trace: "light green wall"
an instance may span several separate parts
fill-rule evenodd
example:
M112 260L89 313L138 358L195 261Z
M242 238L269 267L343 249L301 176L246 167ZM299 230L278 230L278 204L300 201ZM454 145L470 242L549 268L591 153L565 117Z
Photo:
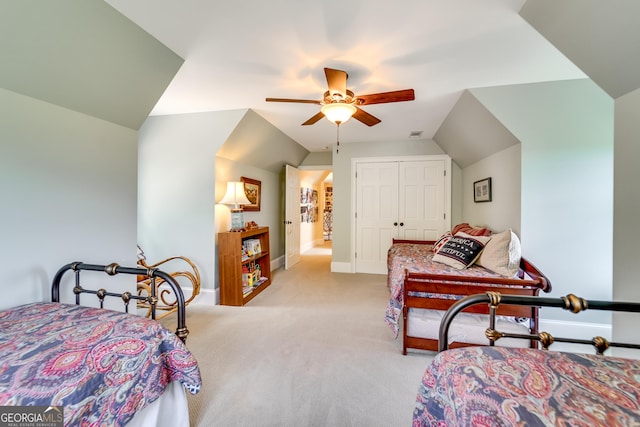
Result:
M65 264L76 261L98 264L118 263L125 266L136 266L136 205L137 131L6 90L0 88L0 198L3 202L0 211L0 257L2 264L0 271L0 286L3 296L0 302L0 309L35 301L50 301L50 284L57 270ZM122 276L110 279L113 283L121 282L130 292L135 292L135 277ZM73 275L68 274L66 282L70 290Z
M50 299L50 282L57 269L67 262L82 261L97 264L117 263L135 267L137 234L137 131L183 62L181 58L107 4L101 0L60 0L52 2L4 1L0 9L0 51L2 55L0 86L0 195L5 202L0 210L0 256L3 260L0 276L3 292L2 306ZM135 277L117 276L109 282L120 282L131 291L135 292Z
M180 57L102 0L61 0L36 2L3 0L0 7L0 51L2 55L0 74L0 87L133 129L138 130L183 63Z
M630 93L617 99L615 103L615 140L614 157L615 161L614 226L614 239L613 252L614 258L613 281L613 296L614 300L631 301L640 301L640 286L638 276L638 258L637 243L640 239L640 228L638 224L640 217L640 193L638 186L640 179L640 122L638 115L640 108L640 88ZM637 326L638 316L627 314L614 314L614 339L629 342L640 342L640 330Z
M535 263L550 279L553 285L552 295L559 296L572 292L591 299L610 299L612 295L613 177L613 100L589 79L489 88L473 89L472 93L522 142L521 231L523 254ZM602 323L610 323L610 316L592 312L584 315L581 320L586 322L598 320ZM550 318L575 320L567 313L553 311L541 314Z
M231 160L276 173L280 172L285 164L298 166L309 153L307 149L303 147L269 122L253 110L247 109L242 119L219 150L217 155Z
M157 262L172 256L186 256L196 264L201 275L203 289L213 289L215 280L214 262L215 256L215 228L216 176L215 165L216 153L244 115L245 109L225 112L215 112L160 116L152 116L147 119L140 131L139 141L138 184L138 241L150 262Z
M462 209L464 221L476 225L488 227L495 231L501 231L510 228L519 236L521 235L520 225L521 221L521 143L494 154L463 169L462 198ZM474 182L488 177L492 177L492 202L474 203L473 186Z
M309 153L300 166L322 166L324 167L332 165L332 151L324 151L322 152L313 152Z

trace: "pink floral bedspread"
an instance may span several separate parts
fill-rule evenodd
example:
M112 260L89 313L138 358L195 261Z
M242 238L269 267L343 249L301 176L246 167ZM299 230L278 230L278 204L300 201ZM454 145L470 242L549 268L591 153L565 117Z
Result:
M64 406L64 425L103 426L121 426L127 423L135 413L158 398L170 381L180 381L193 395L199 391L201 384L200 372L196 360L177 336L155 321L138 316L110 310L58 303L32 303L0 312L0 405Z
M476 265L463 270L457 270L445 264L434 262L433 258L432 245L426 244L404 243L394 243L388 251L387 263L388 269L387 283L390 293L390 298L385 315L385 321L397 338L399 330L398 322L401 317L403 306L403 292L405 269L410 272L472 276L502 277L484 268ZM459 298L451 295L452 299Z
M568 353L521 348L485 347L467 347L440 352L424 374L419 390L413 417L413 426L582 426L586 427L603 426L640 426L640 361L613 357Z

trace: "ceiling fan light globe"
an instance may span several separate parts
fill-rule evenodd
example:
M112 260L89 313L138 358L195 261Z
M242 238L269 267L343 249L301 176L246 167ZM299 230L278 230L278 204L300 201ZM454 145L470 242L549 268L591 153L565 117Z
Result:
M321 111L325 116L328 120L335 124L342 124L349 120L353 116L357 110L355 106L351 104L343 103L333 103L329 104L326 104L321 107Z

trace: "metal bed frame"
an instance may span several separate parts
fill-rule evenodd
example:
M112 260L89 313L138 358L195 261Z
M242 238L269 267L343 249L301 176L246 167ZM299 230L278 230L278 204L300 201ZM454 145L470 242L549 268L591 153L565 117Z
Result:
M470 295L458 301L449 308L443 317L440 326L438 352L448 350L448 334L451 322L456 315L469 306L485 303L489 305L489 326L485 332L490 346L494 346L496 341L502 338L516 338L539 341L543 350L548 350L550 345L556 342L593 345L598 355L602 355L608 348L613 347L632 349L640 349L640 345L620 342L611 342L602 336L597 336L590 340L571 338L555 337L547 332L540 332L536 334L515 334L502 332L495 330L495 317L499 304L540 307L556 307L576 313L589 309L597 310L640 313L640 303L632 302L621 302L589 300L571 294L558 298L513 295L501 294L497 292L486 292L488 293Z
M125 312L129 313L129 304L132 299L143 302L150 307L151 318L156 320L156 307L159 300L157 295L155 283L156 279L162 280L170 286L176 297L177 313L177 328L175 334L185 343L189 332L186 326L186 309L185 298L181 288L175 279L167 273L155 268L143 268L123 267L115 263L104 265L88 264L81 262L72 262L61 267L55 275L52 283L51 294L52 302L60 302L60 292L61 280L66 272L71 271L75 272L75 285L73 289L75 296L75 304L80 306L80 295L84 293L96 295L100 302L100 308L103 308L105 296L121 298L125 306ZM85 289L80 282L80 274L81 270L96 271L101 271L111 276L118 274L125 274L146 276L151 279L150 294L146 296L137 295L130 292L117 293L109 292L102 288L97 290Z

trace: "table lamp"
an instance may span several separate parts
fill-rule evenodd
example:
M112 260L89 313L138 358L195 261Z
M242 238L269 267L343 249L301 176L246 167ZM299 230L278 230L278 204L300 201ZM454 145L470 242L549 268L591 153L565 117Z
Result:
M219 203L232 206L231 211L231 229L228 231L244 231L243 212L242 205L248 204L252 203L247 198L244 189L244 182L227 182L227 189L225 195Z

